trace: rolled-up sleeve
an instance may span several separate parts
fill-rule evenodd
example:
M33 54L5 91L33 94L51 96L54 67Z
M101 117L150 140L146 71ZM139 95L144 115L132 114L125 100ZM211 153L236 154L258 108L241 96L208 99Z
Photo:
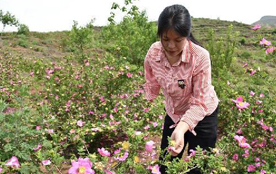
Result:
M160 86L153 73L152 68L149 61L150 61L150 56L152 49L149 49L149 50L146 56L144 63L145 79L146 83L144 85L145 94L145 98L150 101L151 101L157 97L159 93L160 89Z
M193 92L189 102L191 105L190 107L185 113L180 120L185 122L189 125L189 129L195 136L196 134L194 130L194 129L197 125L199 121L203 120L203 119L208 113L210 105L214 101L210 101L212 100L213 87L211 83L211 64L210 57L208 52L204 52L199 58L197 62L193 73L192 82L192 90Z

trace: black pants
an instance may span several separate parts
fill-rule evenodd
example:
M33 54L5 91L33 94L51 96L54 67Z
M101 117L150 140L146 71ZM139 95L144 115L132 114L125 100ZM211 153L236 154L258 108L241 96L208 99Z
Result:
M207 116L201 121L198 124L194 129L197 134L195 137L190 131L186 132L184 136L184 147L182 151L176 157L172 157L171 160L175 158L177 158L181 159L185 148L188 142L188 154L190 150L191 149L196 150L195 148L198 146L205 150L209 150L209 147L214 148L215 146L216 141L217 137L217 129L218 117L217 119L218 111L218 107L211 115ZM172 134L174 130L174 128L169 128L170 126L174 124L174 123L171 118L167 115L166 114L165 120L162 138L161 145L161 150L165 150L168 146L168 142L167 137L171 137ZM160 171L162 174L166 174L166 166L162 165L161 164ZM189 172L191 174L199 174L201 173L199 169L195 169ZM165 154L167 154L167 151L164 151L164 154L160 154L159 160L163 160Z

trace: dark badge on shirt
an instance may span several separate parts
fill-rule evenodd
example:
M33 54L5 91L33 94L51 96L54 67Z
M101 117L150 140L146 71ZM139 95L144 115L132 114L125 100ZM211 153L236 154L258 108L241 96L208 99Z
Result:
M186 81L182 79L183 80L178 80L178 86L183 89L184 89L185 85L186 86L184 82Z

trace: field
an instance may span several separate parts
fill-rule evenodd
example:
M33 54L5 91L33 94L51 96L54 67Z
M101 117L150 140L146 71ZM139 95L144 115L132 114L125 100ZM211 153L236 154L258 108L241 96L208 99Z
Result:
M41 33L35 32L21 34L5 32L0 34L0 171L4 173L69 173L83 173L102 173L133 174L158 173L159 163L158 159L163 120L165 115L163 99L162 94L152 103L145 101L143 88L144 80L143 60L150 45L157 40L156 31L157 27L155 22L148 22L145 13L133 10L120 24L111 24L105 27L94 27L92 22L83 27L75 23L70 31ZM165 161L169 166L168 172L172 174L185 173L192 167L197 166L207 173L276 173L276 160L275 156L276 136L275 131L276 121L276 49L266 53L266 49L276 45L276 28L265 26L253 31L252 26L236 22L198 18L193 18L193 34L210 53L212 61L212 82L219 97L220 101L219 126L217 147L209 152L204 152L199 148L193 156L189 156L185 153L182 160L173 162ZM268 42L260 42L264 37Z

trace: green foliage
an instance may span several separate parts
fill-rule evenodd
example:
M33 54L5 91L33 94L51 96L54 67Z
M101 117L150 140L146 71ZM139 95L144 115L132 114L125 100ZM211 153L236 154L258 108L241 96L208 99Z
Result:
M18 41L18 45L25 48L29 47L29 42L27 36L23 34L19 34L21 35L18 35L19 39Z
M274 30L272 32L273 35L276 35L276 28L274 28Z
M22 164L25 163L32 163L36 164L36 169L38 169L38 163L35 158L33 153L34 151L33 149L37 146L39 141L41 138L41 132L35 129L33 125L38 121L39 117L33 117L30 112L29 108L24 108L17 111L8 111L12 109L10 106L1 100L0 101L0 107L2 111L0 113L0 123L1 121L0 128L1 129L0 136L0 148L2 149L0 153L0 161L5 161L9 160L13 156L18 157ZM3 112L5 109L7 113Z
M148 19L145 11L140 12L137 6L133 5L131 1L126 0L125 5L121 7L121 6L115 3L114 2L111 9L114 10L118 9L122 12L126 14L123 19L119 24L115 24L114 17L115 19L115 13L111 11L111 15L109 18L110 25L104 27L101 33L101 37L105 45L104 48L107 48L107 50L114 52L117 57L125 57L127 61L139 67L143 67L143 61L146 53L151 44L157 40L157 34L156 36L157 31L156 24L148 22ZM124 59L120 61L125 61Z
M252 57L252 53L248 51L244 50L246 51L243 51L240 55L241 58L248 58Z
M171 156L170 154L167 155L164 164L168 167L167 172L169 174L183 174L188 173L192 170L194 169L199 170L203 173L227 173L229 174L230 172L226 167L225 158L224 154L219 150L216 148L211 149L207 151L208 150L203 150L198 146L195 151L188 156L187 156L183 159L175 159L172 161L169 160Z
M208 41L206 47L210 54L212 63L212 72L215 78L216 77L220 77L220 71L228 71L231 65L235 48L236 48L237 40L238 33L237 32L233 34L233 27L231 24L228 28L225 38L220 37L222 38L217 39L215 35L214 29L210 29L207 37Z
M29 27L28 26L24 24L20 24L18 28L17 34L28 35L30 31L29 32Z
M79 26L77 21L74 21L74 23L71 30L68 34L69 35L69 39L63 41L64 46L68 48L71 51L75 53L78 58L79 56L79 60L82 61L87 57L85 50L91 47L91 43L93 38L93 20L91 20L85 27Z
M62 173L63 163L68 167L71 160L88 157L93 163L93 169L97 173L104 173L105 169L121 174L130 173L153 173L147 168L161 163L157 160L160 152L158 145L163 123L164 109L163 97L159 97L152 103L145 102L143 86L144 80L143 69L141 63L150 44L156 40L156 24L148 22L135 6L128 8L133 3L128 0L123 7L113 4L114 9L119 9L127 15L122 22L116 25L114 20L115 14L109 18L111 24L100 31L95 30L89 31L92 26L78 27L77 22L65 36L64 47L75 54L62 52L67 55L59 59L52 58L50 54L45 58L26 56L14 51L14 47L9 47L12 42L17 43L22 39L23 45L31 51L37 51L55 43L50 37L58 38L54 33L30 33L27 38L24 34L11 39L6 32L3 43L4 48L0 52L0 131L0 165L4 173L42 173L38 168L43 160L49 159L52 163L44 168L43 173ZM219 137L216 148L209 151L204 151L197 149L195 156L190 157L184 156L182 160L162 161L169 165L168 173L185 173L192 168L199 167L205 173L247 173L247 166L252 165L257 166L258 157L262 166L256 168L256 174L263 170L269 173L275 173L275 114L275 57L265 57L264 47L259 47L259 40L267 36L270 41L275 37L271 34L267 35L267 29L259 30L255 36L247 25L235 25L235 30L239 30L247 36L246 45L236 43L244 38L235 38L236 35L229 31L217 30L206 37L205 33L208 26L229 26L229 22L204 19L195 19L197 25L193 25L193 31L202 32L199 36L209 46L214 70L213 77L213 84L220 100L219 125ZM234 137L240 129L251 149L245 149L241 147ZM239 110L236 105L231 99L235 99L241 95L245 101L251 104L247 109ZM15 169L5 166L5 162L15 155L19 158L21 168ZM155 152L151 153L145 151L145 143L149 140L156 140ZM111 153L111 157L103 157L98 153L98 149L103 147ZM128 157L123 161L116 160L114 152L118 149L122 150L117 154L120 158L128 151ZM139 26L148 26L148 39L143 33L144 29ZM233 154L238 154L239 160L233 160ZM32 43L37 46L31 49L29 44L23 41ZM101 40L96 40L97 32L101 34ZM34 151L38 144L42 145L41 149ZM250 95L249 91L254 91L256 95ZM249 155L247 158L245 150L248 150ZM240 50L232 52L235 47ZM142 48L139 53L137 46ZM35 34L35 40L30 40ZM38 131L35 126L41 126ZM90 57L87 52L93 53ZM145 47L142 43L149 44Z
M241 45L245 45L246 43L246 38L244 37L242 37L239 42L240 42Z
M7 25L10 26L17 26L19 23L15 16L10 13L11 12L6 12L4 15L4 13L1 9L0 12L0 21L3 25L3 32L4 30Z

